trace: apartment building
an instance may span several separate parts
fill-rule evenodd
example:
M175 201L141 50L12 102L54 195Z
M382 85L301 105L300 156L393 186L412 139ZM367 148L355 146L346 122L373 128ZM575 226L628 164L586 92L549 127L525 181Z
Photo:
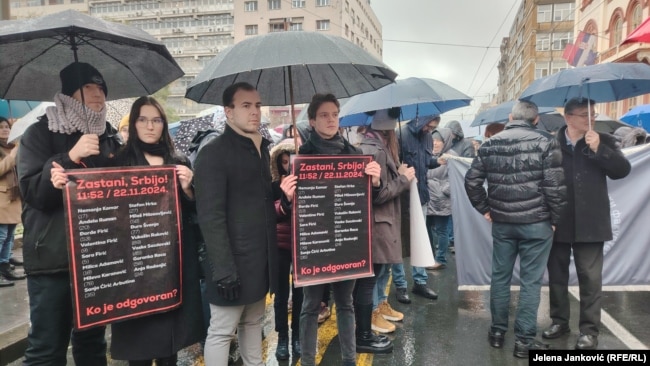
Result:
M68 9L74 9L97 17L138 27L151 34L165 44L186 75L170 85L167 104L176 109L178 116L182 119L190 118L200 111L208 107L184 98L186 88L209 60L225 48L248 37L281 31L317 31L345 37L381 60L383 49L381 26L370 5L370 0L9 0L11 19L36 17ZM288 109L278 108L269 113L288 119Z

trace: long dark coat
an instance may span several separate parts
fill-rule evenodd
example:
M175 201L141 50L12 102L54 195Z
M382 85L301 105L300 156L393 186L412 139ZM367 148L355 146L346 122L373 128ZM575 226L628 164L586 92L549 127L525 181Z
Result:
M200 267L198 257L198 244L195 203L187 198L182 191L179 183L179 195L181 202L182 228L182 297L183 301L181 307L171 311L128 320L112 324L111 356L115 359L126 360L144 360L168 357L184 348L201 341L205 338L199 278L200 278ZM183 165L190 166L189 160L184 159Z
M616 145L616 139L611 135L600 133L600 144L596 153L590 150L586 144L584 138L577 141L575 148L567 145L566 132L566 125L558 131L557 136L562 152L562 165L566 179L568 208L558 224L555 234L554 241L565 242L604 242L612 239L610 208L607 186L607 176L611 179L621 179L628 175L631 169L631 165Z
M200 152L195 163L195 187L199 224L205 240L210 272L206 274L207 288L206 292L209 303L221 306L245 305L254 303L264 298L269 290L274 293L277 285L277 263L276 220L274 202L271 184L270 159L267 140L262 139L261 155L250 138L238 134L227 124L224 133L208 143ZM239 298L234 301L229 301L216 294L216 282L234 274L240 278L241 290Z
M401 210L400 195L409 189L410 184L405 176L399 174L394 160L385 146L379 139L365 137L359 146L364 154L373 155L373 159L381 166L381 180L382 184L377 194L373 196L373 214L372 245L372 262L381 264L402 263L401 224Z

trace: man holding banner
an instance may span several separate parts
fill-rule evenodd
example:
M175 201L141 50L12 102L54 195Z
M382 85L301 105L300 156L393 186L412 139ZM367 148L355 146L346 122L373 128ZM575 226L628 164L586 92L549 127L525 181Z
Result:
M557 136L562 153L562 166L567 179L568 195L567 199L568 209L560 220L548 261L551 327L542 333L543 338L553 339L569 333L570 304L568 292L569 270L571 252L574 257L580 292L580 334L575 345L575 349L596 349L598 342L601 308L603 254L604 242L612 239L610 200L608 194L607 179L622 179L630 173L631 165L622 153L614 136L599 133L590 128L593 124L597 115L594 110L594 101L582 98L574 98L566 102L564 112L567 125L558 131Z
M514 106L505 130L489 139L480 147L478 153L465 177L465 188L472 204L492 225L493 246L490 303L492 322L488 334L491 347L502 348L508 325L511 280L516 258L520 257L521 289L514 328L515 334L514 357L528 358L529 350L544 350L550 347L535 340L537 328L536 324L542 278L551 248L553 233L566 207L566 189L561 162L562 155L557 141L548 133L538 130L535 126L538 121L538 107L531 102L519 101ZM489 197L483 185L486 179L488 184Z

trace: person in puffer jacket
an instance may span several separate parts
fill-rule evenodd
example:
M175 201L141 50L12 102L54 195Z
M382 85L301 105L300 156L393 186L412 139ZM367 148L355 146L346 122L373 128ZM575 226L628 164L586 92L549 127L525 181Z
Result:
M531 102L520 101L514 105L505 130L488 139L479 149L478 153L465 177L465 187L469 200L476 210L492 223L493 250L490 295L490 305L492 320L488 335L490 346L502 349L508 325L510 301L510 285L516 258L520 256L520 281L521 289L514 327L515 337L514 357L528 358L529 350L548 350L548 345L535 340L537 329L537 317L542 279L551 248L555 229L567 208L567 191L562 164L562 154L558 141L551 135L535 128L539 119L537 106ZM487 179L487 192L483 185Z
M294 357L299 357L301 352L299 336L300 313L302 306L303 292L301 287L296 288L290 280L292 260L292 236L291 213L285 211L282 207L280 198L282 193L280 186L282 179L290 174L289 169L290 155L295 153L295 147L292 139L287 139L271 149L271 165L272 185L274 192L274 196L278 198L275 202L277 221L278 267L278 290L274 298L275 329L278 334L278 342L276 350L276 359L280 361L289 359L288 310L289 291L291 288L292 294L291 346Z
M446 255L449 244L449 220L451 216L451 210L450 187L448 175L448 167L446 163L436 168L428 170L427 175L427 180L430 198L427 207L427 227L436 263L426 269L433 270L438 270L446 268ZM455 151L451 150L453 139L451 130L447 128L438 128L432 133L433 143L433 153L436 158L440 157L444 154L457 155ZM437 241L437 251L435 250L434 245ZM435 242L434 237L438 239Z

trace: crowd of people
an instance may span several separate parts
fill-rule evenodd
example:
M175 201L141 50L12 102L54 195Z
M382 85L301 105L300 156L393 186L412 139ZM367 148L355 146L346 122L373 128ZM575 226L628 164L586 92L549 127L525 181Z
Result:
M455 156L474 159L465 179L466 193L475 209L492 223L493 250L490 307L492 319L486 335L491 347L502 348L508 327L511 277L516 257L521 258L521 289L514 328L516 357L528 357L529 351L550 348L538 340L536 318L543 272L548 268L552 325L541 334L547 340L569 334L568 266L573 252L580 285L580 332L575 348L594 349L598 346L602 292L603 243L612 238L606 178L621 179L630 173L630 165L620 150L622 139L590 129L595 114L593 101L572 98L565 106L566 125L555 136L537 129L538 109L533 103L521 101L514 105L509 123L490 126L477 145L465 137L457 120L440 127L440 115L421 116L398 126L399 108L369 111L372 123L361 131L357 144L350 143L339 131L339 102L333 94L315 94L308 108L310 131L307 135L289 129L284 140L269 150L269 141L259 133L262 101L256 89L248 83L233 84L224 91L222 101L227 119L224 132L203 146L194 163L176 151L168 130L167 116L160 103L150 96L139 97L116 129L106 122L105 101L109 91L102 75L90 64L74 62L60 71L61 91L54 96L55 105L23 134L18 145L7 142L11 121L0 117L0 284L6 287L25 277L12 268L23 263L11 256L14 233L22 209L24 269L27 279L31 325L23 365L64 365L69 342L77 365L107 365L107 346L104 325L84 330L73 329L73 309L62 195L70 170L97 167L174 165L176 170L182 222L182 305L175 310L112 323L111 357L137 365L176 365L178 350L202 342L206 365L226 365L235 336L245 365L263 365L262 329L267 293L273 295L274 321L278 339L275 356L279 361L300 356L302 366L316 365L318 326L329 314L330 292L335 304L342 365L355 365L358 353L391 353L394 346L387 336L405 316L390 306L386 290L391 277L397 302L411 303L402 257L403 197L415 180L436 264L428 268L413 266L411 293L433 301L440 295L428 286L428 272L446 269L453 230L447 160ZM298 178L289 167L290 157L298 148L299 155L372 155L372 161L363 168L372 188L372 269L374 276L295 288L291 276L293 269L292 213Z

